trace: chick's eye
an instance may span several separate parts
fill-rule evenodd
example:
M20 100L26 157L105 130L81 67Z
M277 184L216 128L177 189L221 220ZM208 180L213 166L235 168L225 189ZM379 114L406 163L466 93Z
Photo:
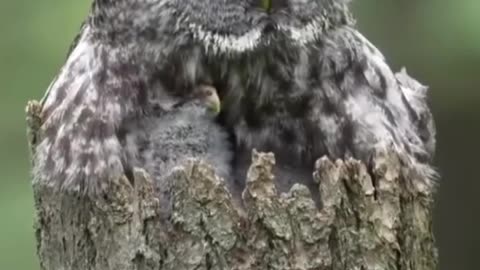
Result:
M211 90L207 90L205 93L205 96L209 97L213 95L213 92Z
M207 85L203 85L199 87L199 94L200 96L209 97L215 94L216 90L213 86Z

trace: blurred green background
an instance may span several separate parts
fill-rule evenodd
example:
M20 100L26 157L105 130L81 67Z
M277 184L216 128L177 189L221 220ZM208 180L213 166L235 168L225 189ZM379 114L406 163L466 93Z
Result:
M480 0L354 0L354 6L360 30L384 52L390 63L396 69L406 65L410 74L431 87L431 102L438 128L438 153L436 163L442 175L441 184L436 198L435 231L440 250L441 269L472 270L479 267L475 260L480 253L480 185L475 168L479 154L480 124L480 66ZM89 1L54 1L0 0L0 169L2 175L0 183L0 270L34 270L38 269L32 225L33 213L32 193L29 178L29 163L25 136L24 107L28 99L39 99L61 66L68 48L89 8Z

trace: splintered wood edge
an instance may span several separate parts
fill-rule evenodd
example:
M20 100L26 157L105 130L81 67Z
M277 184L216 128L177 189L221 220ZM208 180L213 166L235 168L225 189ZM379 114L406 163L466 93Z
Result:
M385 161L394 169L388 173L380 169L375 176L370 175L366 165L357 160L337 161L333 162L326 157L318 160L314 175L322 196L323 209L317 208L307 187L296 183L288 192L279 195L274 191L273 172L274 156L270 153L255 152L243 196L245 216L234 203L224 181L215 174L213 168L206 162L200 159L193 159L175 169L171 176L173 207L171 214L170 225L165 226L160 213L162 200L155 191L155 183L144 169L135 168L133 183L125 177L107 184L110 191L105 198L87 200L87 206L79 205L77 211L83 211L92 217L89 223L101 221L108 226L94 227L113 235L100 240L100 245L111 246L111 239L122 250L129 252L140 247L140 254L147 254L151 263L161 262L163 254L169 254L175 259L170 262L181 266L184 258L203 258L214 250L218 257L226 260L221 265L235 265L249 262L245 269L250 269L259 263L283 265L286 260L299 266L299 269L342 269L353 262L366 269L389 269L393 259L400 254L402 269L412 262L416 269L434 269L437 259L431 227L431 213L428 205L423 204L411 191L402 189L402 180L406 180L394 157ZM64 194L43 193L37 188L38 196L46 195L43 207L63 203L58 198L66 198L71 201L70 195ZM136 263L119 252L108 250L101 254L107 258L118 255L115 260L130 265ZM70 212L58 213L55 220L64 218ZM45 250L54 252L56 248L53 244ZM138 242L123 241L133 237ZM88 208L88 204L96 206L92 209ZM412 200L402 200L403 196ZM381 178L374 182L373 177Z

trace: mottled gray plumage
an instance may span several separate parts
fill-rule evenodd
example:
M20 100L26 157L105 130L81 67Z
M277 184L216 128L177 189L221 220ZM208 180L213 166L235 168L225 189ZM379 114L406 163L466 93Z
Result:
M356 30L348 9L348 0L273 0L272 9L268 12L260 8L260 0L95 0L91 13L61 72L50 88L43 104L45 138L37 148L36 178L66 188L94 191L102 188L102 179L119 176L129 167L126 149L120 143L124 127L144 120L154 114L156 106L165 106L187 95L195 86L203 83L213 85L218 89L223 108L220 118L222 124L234 136L236 179L242 181L253 148L276 153L278 175L279 186L289 186L293 178L311 177L314 161L325 154L333 158L354 157L368 162L376 147L393 147L408 156L407 160L422 174L433 178L434 172L430 166L434 148L434 131L432 118L427 107L424 88L404 73L395 76L380 52ZM148 131L139 128L127 132L143 134Z
M224 128L215 122L216 113L210 111L203 97L198 97L176 104L169 108L161 108L159 112L154 115L138 121L128 123L124 128L125 137L121 138L121 142L127 153L132 155L127 156L128 164L143 168L155 179L163 179L170 173L174 167L185 164L186 160L190 158L201 158L213 165L218 175L226 179L231 179L231 164L233 156L232 148L229 141L229 136Z
M153 179L158 191L163 194L161 206L164 213L169 214L169 176L178 165L185 165L189 158L199 158L212 165L217 175L223 178L228 186L233 189L232 163L233 153L228 134L224 128L214 121L219 112L212 110L216 99L216 94L213 88L208 89L213 91L214 99L203 93L198 94L194 92L202 91L203 85L198 88L194 89L193 96L181 100L170 107L158 108L157 112L152 116L136 121L129 122L122 131L125 135L120 140L122 146L127 154L126 163L130 166L144 168Z

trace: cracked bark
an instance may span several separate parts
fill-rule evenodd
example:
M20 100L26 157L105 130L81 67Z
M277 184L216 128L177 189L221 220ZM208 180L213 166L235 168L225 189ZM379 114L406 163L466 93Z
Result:
M167 225L159 214L159 202L152 181L146 172L139 168L135 170L133 184L124 177L109 183L109 193L95 198L73 193L56 192L47 186L39 184L33 186L36 212L35 224L38 254L42 270L67 269L99 269L103 270L142 269L279 269L378 270L382 269L413 270L434 270L437 264L437 253L434 243L432 227L432 204L433 189L426 180L414 174L396 153L389 151L376 151L370 170L358 160L332 161L326 158L317 160L314 177L317 182L323 207L317 209L308 189L296 184L288 194L278 195L273 182L272 168L275 162L273 154L254 152L243 196L244 210L238 210L222 180L214 174L210 166L199 160L192 160L174 172L169 179L171 186L172 214ZM38 103L31 101L27 107L28 138L33 150L40 121Z

